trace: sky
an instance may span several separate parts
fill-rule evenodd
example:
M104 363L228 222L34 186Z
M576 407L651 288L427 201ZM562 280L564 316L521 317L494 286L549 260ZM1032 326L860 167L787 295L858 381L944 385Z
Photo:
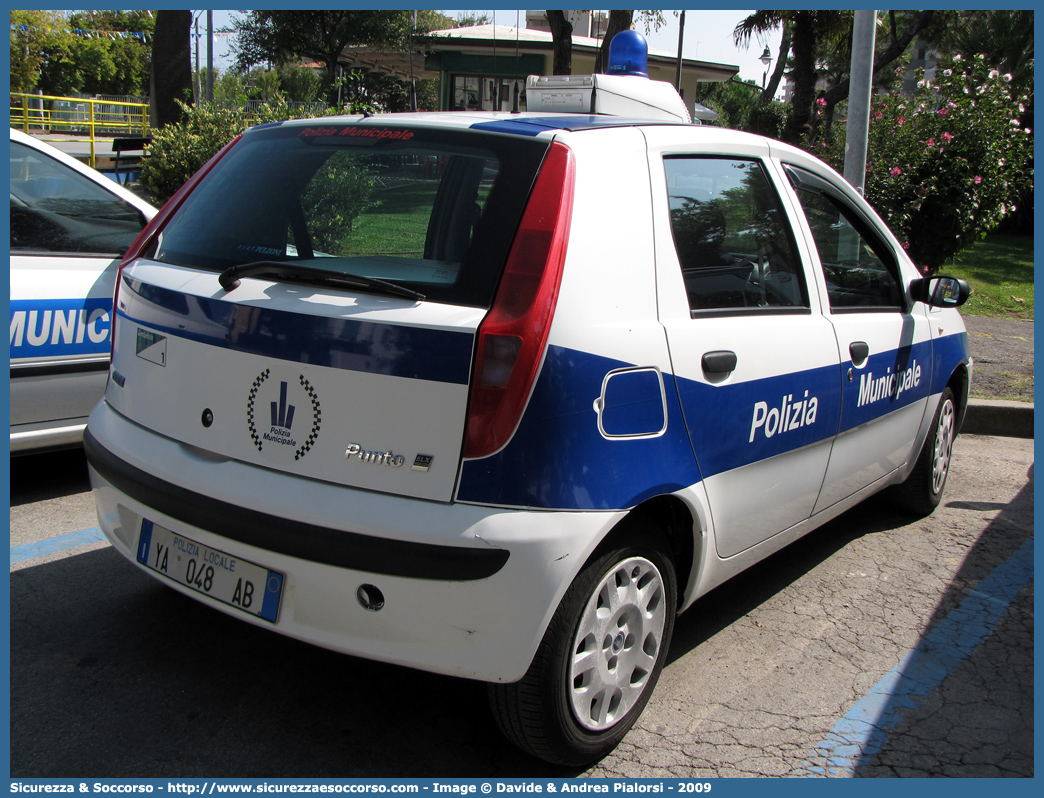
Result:
M745 49L733 44L732 33L737 23L753 12L749 10L704 10L688 9L686 13L684 30L683 53L684 57L740 66L740 78L761 84L766 68L759 60L766 44L775 59L782 34L778 29L764 39L752 38L749 48ZM651 32L646 36L652 48L676 52L678 45L679 19L678 12L667 10L663 12L666 23L660 30ZM491 16L497 24L514 26L518 18L524 26L525 11L505 10L442 10L445 15L455 18L465 13ZM228 38L216 38L214 48L215 66L224 70L230 63ZM214 28L230 27L232 11L214 10ZM206 15L202 12L192 12L200 15L200 31L205 34ZM205 37L200 45L201 63L205 64L206 54ZM638 30L645 35L644 27L639 21ZM768 69L776 67L774 61Z

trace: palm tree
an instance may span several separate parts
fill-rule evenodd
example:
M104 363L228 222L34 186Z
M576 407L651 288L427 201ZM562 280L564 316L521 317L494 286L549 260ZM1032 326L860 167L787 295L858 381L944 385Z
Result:
M1034 10L994 11L972 12L959 23L951 27L943 44L949 50L962 53L967 57L983 54L989 64L1003 73L1011 73L1013 90L1020 92L1032 86L1034 65Z
M791 66L789 76L794 87L791 119L784 133L784 140L798 145L812 129L813 109L817 76L816 57L820 45L824 38L846 26L850 18L848 12L823 10L764 10L757 11L740 22L734 30L734 42L748 45L753 35L768 32L783 24L785 33L790 32ZM782 74L780 64L786 61L786 52L782 46L770 87L773 95ZM788 40L785 34L783 44Z
M904 54L914 38L926 31L934 38L931 27L950 22L953 15L932 10L910 12L900 18L895 11L888 11L888 35L887 44L874 56L873 73L875 80L881 72ZM839 70L844 76L826 92L825 99L829 109L848 98L850 83L847 64L843 64Z
M738 24L734 30L734 42L739 46L749 47L752 36L756 34L764 34L782 26L782 36L779 50L776 59L776 67L758 101L758 105L766 105L775 94L783 76L788 60L791 43L791 26L788 12L776 10L756 11Z
M788 48L792 52L790 75L794 87L792 118L785 135L787 141L798 144L813 130L817 56L823 56L824 45L833 52L829 57L833 68L834 84L825 91L826 117L829 121L836 104L848 98L851 25L851 11L796 11L773 10L756 12L745 19L733 30L736 44L748 44L754 34L765 33L782 25L784 34L776 69L758 104L766 103L774 94L782 74ZM904 53L914 37L934 24L942 25L944 18L936 11L929 10L917 12L888 12L888 37L874 61L873 71L876 76ZM1032 12L1015 12L1029 14L1028 32L1032 42ZM1009 12L986 12L1003 17ZM1030 62L1032 66L1032 46L1030 42ZM792 41L787 38L787 32L792 32Z

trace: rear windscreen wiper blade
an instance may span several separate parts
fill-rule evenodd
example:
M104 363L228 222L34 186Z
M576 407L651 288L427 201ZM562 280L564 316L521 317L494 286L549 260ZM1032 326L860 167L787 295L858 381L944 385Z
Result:
M339 272L307 265L292 261L261 260L254 262L232 266L222 272L219 277L219 282L224 291L230 291L237 287L242 277L261 275L266 275L288 280L359 289L369 292L420 300L425 298L424 294L388 281L347 272Z

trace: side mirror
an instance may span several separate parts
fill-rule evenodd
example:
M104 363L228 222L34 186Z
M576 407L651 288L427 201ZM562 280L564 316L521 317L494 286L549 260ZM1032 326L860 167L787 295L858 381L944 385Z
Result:
M934 307L955 308L963 305L970 296L972 292L971 288L965 280L949 276L937 275L937 276L918 278L911 283L911 293L914 299Z

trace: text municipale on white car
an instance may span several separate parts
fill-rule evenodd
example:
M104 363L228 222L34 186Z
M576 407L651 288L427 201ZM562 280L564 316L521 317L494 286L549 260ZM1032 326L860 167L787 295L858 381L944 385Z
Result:
M120 258L157 212L151 205L108 178L47 143L10 128L10 448L12 454L80 445L87 417L103 393L109 365L112 300Z
M885 487L915 512L929 513L940 500L972 377L966 332L957 310L968 286L949 277L924 279L871 207L831 169L801 150L748 134L690 123L679 96L642 76L613 74L528 80L526 113L419 113L295 121L252 128L221 152L155 219L123 261L117 294L113 363L104 399L90 417L85 442L102 529L118 551L154 577L216 609L292 637L362 657L488 682L491 710L510 741L547 761L579 766L610 752L641 714L664 664L676 615L722 582Z

